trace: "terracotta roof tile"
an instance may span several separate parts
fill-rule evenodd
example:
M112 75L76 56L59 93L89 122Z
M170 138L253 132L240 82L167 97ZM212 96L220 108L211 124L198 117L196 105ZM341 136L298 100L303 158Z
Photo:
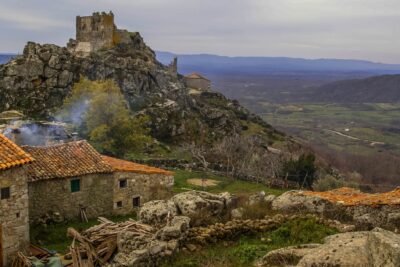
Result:
M85 141L78 141L59 145L44 147L31 147L27 146L23 148L30 153L35 158L35 162L28 167L28 176L30 182L34 181L51 179L56 178L62 178L75 177L88 174L103 173L109 173L113 172L111 166L104 162L101 156L90 144Z
M33 158L27 153L14 143L2 134L0 134L0 170L3 170L22 165L29 163L33 161Z
M193 79L203 79L208 81L210 80L206 78L200 74L195 72L192 73L184 77L186 78Z
M319 197L335 203L339 202L347 206L352 206L365 205L369 206L388 205L400 205L400 189L396 189L392 191L384 193L379 193L373 194L363 193L358 190L344 187L334 190L323 192L314 192L308 191L301 193L305 195L317 196Z
M156 174L173 175L173 173L169 171L145 165L139 164L133 162L106 156L102 156L105 162L112 166L112 167L115 171L124 172L144 173L145 174Z

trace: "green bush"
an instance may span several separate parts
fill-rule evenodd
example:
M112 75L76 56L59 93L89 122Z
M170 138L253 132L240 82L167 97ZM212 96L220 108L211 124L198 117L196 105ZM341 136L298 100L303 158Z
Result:
M315 165L315 154L302 154L297 160L291 159L285 162L284 162L281 175L281 178L287 178L289 180L297 182L299 186L304 187L311 188L315 179L315 174L317 169Z
M103 81L92 81L82 78L80 82L74 85L71 95L65 100L62 112L63 119L71 122L76 125L80 134L85 138L102 153L123 157L128 153L139 152L143 150L152 140L150 136L150 130L147 126L149 119L145 116L140 116L134 117L130 112L127 104L121 90L115 82L109 80Z

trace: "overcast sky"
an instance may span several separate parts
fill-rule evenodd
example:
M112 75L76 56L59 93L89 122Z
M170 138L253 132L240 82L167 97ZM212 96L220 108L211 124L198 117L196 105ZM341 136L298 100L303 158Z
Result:
M0 31L1 35L0 52L21 52L26 41L32 41L65 45L70 37L75 37L75 15L88 15L95 11L106 11L113 10L117 27L140 32L149 46L156 50L180 53L208 53L233 56L281 56L311 58L340 58L363 59L392 63L400 63L400 0L67 0L0 0Z

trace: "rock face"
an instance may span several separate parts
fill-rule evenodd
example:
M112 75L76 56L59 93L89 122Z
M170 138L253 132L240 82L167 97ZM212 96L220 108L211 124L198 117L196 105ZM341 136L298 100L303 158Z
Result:
M157 61L153 50L146 45L139 33L131 33L127 32L125 40L108 49L101 49L84 57L72 53L66 48L48 44L42 45L30 42L26 45L23 55L17 57L5 65L0 65L0 112L12 109L19 110L32 116L51 117L61 105L65 97L69 94L74 83L78 81L81 76L94 80L112 79L119 85L132 111L150 115L153 136L165 142L184 141L192 141L197 139L201 134L213 139L234 133L239 133L244 130L242 123L243 120L260 125L266 136L282 136L259 118L244 108L236 101L227 100L222 94L214 92L204 92L193 96L184 85L183 77Z
M301 191L288 191L276 198L272 202L272 207L274 210L287 211L303 211L322 214L327 208L334 205L330 202L318 197L308 196L301 194Z
M189 191L182 193L176 195L169 200L158 200L145 203L140 210L139 216L141 221L147 224L164 224L175 216L180 215L189 217L193 219L193 223L198 224L202 224L203 222L211 217L217 216L221 216L229 211L233 197L229 193L213 194L207 192L197 191Z
M338 234L325 238L324 244L314 244L280 249L270 252L262 259L261 266L289 266L287 265L302 267L323 267L327 266L344 267L351 267L382 266L391 267L400 266L400 236L392 232L377 228L369 232L353 232Z
M5 65L0 65L0 111L12 109L13 107L38 115L42 115L50 109L61 105L64 98L70 91L74 82L79 79L79 74L76 62L66 48L64 48L49 44L41 45L29 42L24 49L23 54Z

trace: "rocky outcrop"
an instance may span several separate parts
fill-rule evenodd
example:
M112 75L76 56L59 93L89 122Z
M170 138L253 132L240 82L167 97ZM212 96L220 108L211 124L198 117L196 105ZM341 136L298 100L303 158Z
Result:
M323 244L315 244L284 248L269 252L262 260L260 266L272 266L276 267L280 266L317 267L333 266L340 267L351 267L382 266L391 267L400 266L400 235L378 228L371 231L344 233L326 237Z
M272 207L274 210L285 211L291 211L293 212L302 211L321 214L329 207L334 205L330 202L321 198L312 196L307 196L302 194L301 191L288 191L276 198L272 202Z
M180 215L189 217L193 219L192 224L201 224L213 217L221 216L227 213L232 206L233 196L228 193L216 194L200 191L190 191L182 193L176 195L169 200L156 200L145 203L140 210L139 217L142 222L154 225L165 224L175 216Z
M81 76L94 80L112 79L119 85L132 111L149 115L151 122L151 127L153 136L164 142L176 142L197 140L199 134L206 134L212 140L234 133L239 133L243 131L242 120L247 120L260 125L265 131L265 136L282 136L261 119L244 108L236 101L227 100L222 94L214 92L206 92L196 95L191 95L185 85L181 76L170 71L168 67L161 64L155 58L154 52L144 42L139 33L129 33L128 40L109 49L98 50L84 57L76 56L63 47L48 44L42 45L30 42L26 46L22 55L4 65L0 65L0 111L14 109L36 117L49 117L53 116L71 90L74 83L78 81Z
M0 111L15 109L26 111L26 114L44 115L48 110L61 105L63 100L71 90L73 83L79 79L78 65L70 53L64 48L49 44L41 45L35 43L29 42L25 47L22 55L16 58L5 65L0 65Z
M302 191L289 191L272 200L272 209L277 211L292 212L299 212L314 213L329 218L355 224L358 230L370 230L375 227L379 227L398 232L400 225L400 205L395 204L369 203L363 203L348 205L343 201L341 201L340 194L331 200L320 196L318 196L318 192L309 193ZM355 199L359 191L352 191ZM379 196L375 196L379 201ZM382 201L386 196L382 196ZM332 200L336 198L336 202Z

